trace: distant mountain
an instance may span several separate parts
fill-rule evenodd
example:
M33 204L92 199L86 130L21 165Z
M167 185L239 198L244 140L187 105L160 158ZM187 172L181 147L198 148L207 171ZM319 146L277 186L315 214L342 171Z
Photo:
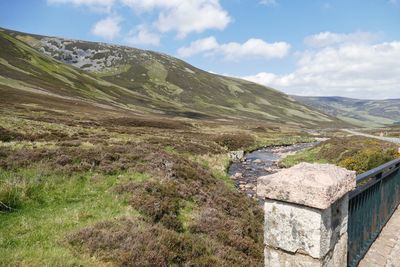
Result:
M108 110L112 112L121 111L139 114L152 114L204 119L250 120L271 122L302 126L328 125L343 124L341 121L302 105L290 97L276 90L243 80L212 74L194 67L176 58L164 54L122 46L34 35L4 29L0 29L0 92L5 103L10 104L38 105L47 108L52 106L54 110L72 109L78 105L82 110L84 103L92 106L88 111L94 107Z
M291 96L296 100L312 108L318 109L320 111L355 125L362 126L366 126L375 127L396 124L400 124L400 99L378 100L364 100L340 97L315 97Z

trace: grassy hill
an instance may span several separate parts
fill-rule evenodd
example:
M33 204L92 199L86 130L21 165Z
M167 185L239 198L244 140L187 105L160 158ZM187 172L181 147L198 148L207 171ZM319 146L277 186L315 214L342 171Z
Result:
M17 102L49 108L54 105L55 110L63 109L62 104L72 112L73 106L69 102L75 102L78 107L83 103L102 108L108 112L119 111L141 114L151 114L202 119L247 120L260 121L298 126L310 126L339 125L343 122L298 103L290 97L273 89L243 80L212 74L196 68L180 60L164 54L121 46L26 34L2 29L0 33L1 50L0 55L0 90L9 96L3 102L12 103ZM18 96L18 101L13 101L11 91Z
M239 192L225 171L229 163L228 151L242 149L248 150L272 144L285 144L310 140L302 127L343 125L340 121L305 107L282 93L248 82L207 73L166 55L123 47L31 35L0 29L0 266L263 266L263 212L258 202Z
M352 124L363 127L381 127L387 125L398 124L400 121L400 99L378 100L364 100L339 97L313 97L293 96L294 99L310 107Z

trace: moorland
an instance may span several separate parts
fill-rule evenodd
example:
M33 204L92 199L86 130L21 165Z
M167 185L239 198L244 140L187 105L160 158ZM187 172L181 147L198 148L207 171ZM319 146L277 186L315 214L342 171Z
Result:
M328 162L361 172L399 155L393 144L366 138L348 137L340 129L356 125L302 104L277 90L239 79L208 73L168 55L127 47L35 35L0 28L0 266L122 266L178 266L263 266L263 212L258 202L239 192L226 171L230 163L229 151L250 151L263 147L314 141L316 137L331 138L315 147L285 159L282 165L290 166L300 161Z

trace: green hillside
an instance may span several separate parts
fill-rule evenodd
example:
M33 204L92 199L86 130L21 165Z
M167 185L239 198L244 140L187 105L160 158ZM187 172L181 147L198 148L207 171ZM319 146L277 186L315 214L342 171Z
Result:
M313 141L303 128L343 125L340 121L305 107L282 93L253 83L207 73L166 55L131 48L29 35L0 29L0 266L263 266L263 212L258 202L237 190L235 182L225 173L230 161L228 152L234 150L249 150L269 145Z
M303 106L288 96L270 88L246 81L213 74L198 69L180 60L164 54L121 46L70 40L59 38L30 35L2 29L0 33L1 50L0 59L1 90L8 95L7 103L13 103L10 92L18 95L19 102L26 98L26 103L60 107L61 103L77 102L77 106L82 102L112 111L121 110L145 114L153 114L202 119L249 120L271 122L296 126L330 126L344 124L338 120Z
M367 100L355 99L340 97L313 97L293 96L294 99L310 107L357 126L366 127L380 127L400 123L400 99L376 100Z

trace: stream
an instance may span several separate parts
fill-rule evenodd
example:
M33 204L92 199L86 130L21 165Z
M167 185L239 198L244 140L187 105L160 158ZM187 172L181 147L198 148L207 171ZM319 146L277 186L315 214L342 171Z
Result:
M238 189L247 195L252 198L257 198L256 194L257 178L263 176L275 173L279 170L278 164L279 160L288 155L293 154L304 149L315 146L318 143L300 143L288 146L279 146L263 148L246 154L244 156L241 160L234 161L230 166L228 170L228 174L235 182Z

